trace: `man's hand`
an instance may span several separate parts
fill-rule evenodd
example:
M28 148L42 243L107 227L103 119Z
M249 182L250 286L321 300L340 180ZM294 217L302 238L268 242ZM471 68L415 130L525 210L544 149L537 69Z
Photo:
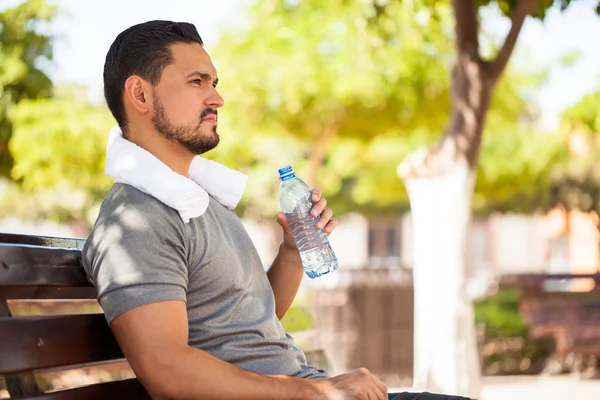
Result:
M329 397L332 400L388 400L387 388L380 380L365 368L361 368L351 372L336 376L327 380L334 386Z
M302 262L299 253L286 217L283 212L279 212L277 218L279 223L283 229L283 241L280 246L278 253L271 267L267 273L270 283L274 293L276 305L276 314L279 319L283 318L294 299L301 281L303 274ZM315 218L319 217L315 227L320 230L324 228L324 232L328 235L334 230L338 223L336 219L332 218L333 212L331 209L326 207L327 201L318 190L312 190L313 207L310 214Z
M310 214L315 218L319 218L315 226L319 230L324 229L324 232L329 236L338 224L338 219L332 218L333 214L332 209L326 207L327 202L326 198L322 197L319 190L316 189L312 191L312 200L314 204ZM285 248L289 249L298 250L295 242L285 214L283 212L279 212L277 216L278 223L282 226L284 235L283 243Z

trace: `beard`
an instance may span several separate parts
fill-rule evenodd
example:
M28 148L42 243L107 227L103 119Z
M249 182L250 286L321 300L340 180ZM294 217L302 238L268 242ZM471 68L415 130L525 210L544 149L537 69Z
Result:
M197 125L190 125L174 126L168 119L161 103L155 92L153 104L155 112L152 118L153 125L158 132L166 139L176 141L192 154L200 155L215 148L219 144L220 138L217 132L217 126L214 125L210 134L204 135L201 129L201 125L205 117L211 114L217 114L216 109L208 108L203 110L199 117Z

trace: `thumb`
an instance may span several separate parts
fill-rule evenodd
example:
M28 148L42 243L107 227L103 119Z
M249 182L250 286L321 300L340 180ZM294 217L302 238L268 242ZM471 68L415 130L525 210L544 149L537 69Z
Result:
M277 217L277 221L279 224L283 229L284 233L291 233L291 229L290 229L286 215L282 212L278 212Z

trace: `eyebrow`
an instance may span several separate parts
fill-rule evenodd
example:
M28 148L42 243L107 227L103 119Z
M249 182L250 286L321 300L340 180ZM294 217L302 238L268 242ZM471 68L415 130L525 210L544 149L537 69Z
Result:
M203 80L207 81L212 82L212 84L216 86L218 84L219 80L220 79L216 78L215 77L214 82L212 76L210 73L195 71L191 73L187 75L186 74L186 79L192 78L192 77L196 76Z

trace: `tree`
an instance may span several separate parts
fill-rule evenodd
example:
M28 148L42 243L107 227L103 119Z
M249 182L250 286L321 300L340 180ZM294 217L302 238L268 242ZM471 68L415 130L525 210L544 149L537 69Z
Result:
M394 175L394 160L411 150L410 144L397 140L412 133L412 146L442 128L447 101L448 84L444 63L451 58L452 49L445 37L450 25L448 5L436 7L415 19L420 8L408 2L392 2L385 15L373 2L341 2L321 0L301 1L270 0L258 2L250 12L252 28L227 32L211 54L220 72L222 93L228 103L223 109L220 129L224 134L222 144L210 155L220 161L231 160L238 166L254 165L252 184L256 184L263 197L266 189L276 200L277 179L276 168L290 163L312 187L323 187L339 211L365 209L376 207L396 209L403 188ZM252 195L254 188L249 186L249 197L260 209L247 205L251 215L272 214L277 203L268 209ZM243 155L231 150L232 146L245 149ZM333 196L345 200L336 202Z
M481 213L518 206L520 210L537 208L538 188L547 188L550 162L559 156L559 139L535 135L525 119L531 119L522 90L539 82L539 76L520 76L509 69L501 78L520 28L530 9L516 6L513 29L495 64L482 61L478 48L478 24L475 3L418 1L408 2L372 2L290 1L272 0L258 3L249 14L251 28L231 32L222 39L213 54L222 79L223 94L229 102L222 112L226 125L224 141L246 149L242 156L223 145L212 154L223 161L229 152L241 158L241 165L251 165L253 177L259 176L256 192L276 199L275 168L293 162L312 184L322 187L335 210L368 212L401 211L407 199L394 171L397 161L419 145L432 140L443 127L454 98L453 121L443 145L438 147L438 160L447 159L447 165L439 164L442 175L449 164L464 165L463 187L444 186L428 193L424 202L411 201L416 222L418 241L430 257L443 253L436 264L454 272L453 278L442 282L438 291L419 292L416 335L416 384L431 390L477 395L478 377L470 303L465 296L467 282L464 276L464 234L471 211L475 165L481 142L484 153L475 206ZM420 330L429 324L420 318L439 318L439 304L453 306L457 302L467 308L458 327L452 310L441 317L448 323L429 330L432 335L455 337L457 328L466 329L465 335L472 335L470 357L458 351L454 342L441 349L439 343L447 343ZM458 16L460 44L459 61L454 70L453 92L446 72L455 54L451 43L453 10ZM416 286L438 274L432 267L425 277L416 270ZM423 303L423 296L445 299L430 307ZM530 186L528 193L515 189L514 178ZM433 218L423 231L419 210ZM486 137L482 139L484 115L491 123ZM454 210L458 210L456 223L444 224ZM421 149L411 160L433 155ZM272 210L254 198L252 202L271 214ZM414 164L413 174L429 164ZM445 230L436 230L436 217ZM464 10L465 4L473 5L470 13ZM454 365L464 360L461 371ZM435 351L443 360L436 362ZM457 385L458 375L465 384Z
M398 168L398 174L404 180L410 200L414 231L414 271L416 316L415 325L415 383L423 388L477 397L479 392L479 372L473 323L472 303L467 294L468 278L473 275L472 267L467 265L466 242L478 161L486 117L494 89L507 65L526 17L531 16L542 18L553 2L548 0L497 0L499 7L510 19L512 24L506 39L495 56L489 60L482 57L479 42L479 25L478 10L483 6L489 4L490 0L453 0L452 5L455 22L454 39L456 51L456 59L451 71L451 106L450 118L440 142L435 145L418 149L403 161ZM570 6L571 0L558 1L562 10ZM595 10L600 11L600 2Z
M58 87L53 98L29 100L23 100L12 110L10 116L15 128L10 144L10 150L14 157L14 166L12 170L12 178L19 183L19 187L14 187L4 201L4 209L18 215L26 215L30 218L50 218L56 220L84 220L93 223L98 205L112 184L112 179L104 174L105 154L108 130L116 123L107 108L92 106L87 100L87 92L85 88L74 86Z
M450 81L446 72L454 53L448 34L452 31L452 9L448 2L437 2L428 9L426 2L377 2L295 1L270 0L258 2L248 13L251 24L226 33L211 54L221 77L220 89L226 100L219 128L222 135L221 145L207 156L241 169L253 176L241 205L248 217L272 216L277 207L276 201L265 205L265 196L276 200L277 167L291 164L311 186L321 188L338 215L351 211L368 214L400 212L407 209L406 191L394 172L398 159L406 156L418 146L431 141L443 127L450 107L449 98ZM538 85L540 76L511 74L499 83L502 89L494 98L490 117L495 123L492 132L506 137L506 132L522 132L520 116L526 113L526 102L521 95L525 87Z
M397 3L383 12L371 3L355 3L349 9L338 3L315 0L296 3L271 0L259 3L248 13L255 26L243 32L233 31L224 36L212 55L219 68L221 88L227 104L223 109L219 131L223 138L219 147L207 156L250 173L252 180L236 212L247 217L271 217L277 208L277 168L289 163L304 177L324 190L337 215L350 211L372 214L402 212L408 205L405 189L394 173L397 161L419 145L431 141L443 126L449 106L448 97L449 80L445 71L452 58L452 49L446 36L452 30L450 5L441 1L431 12L420 2ZM28 211L18 214L64 220L79 219L88 214L85 207L94 209L108 183L100 164L105 146L104 138L112 119L106 111L88 104L83 89L59 88L56 99L24 102L13 115L18 137L13 143L19 158L12 173L28 196L6 209L16 212L28 203ZM519 176L520 170L514 167L509 173L498 173L502 157L515 151L514 140L518 138L522 148L533 135L522 135L521 116L527 111L522 92L538 85L540 76L509 73L494 98L489 118L493 121L493 128L488 136L491 146L484 146L486 173L480 175L477 209L483 212L498 205L509 206L510 185L503 183L503 190L494 189L494 180L498 176L505 181ZM67 198L77 199L76 205L52 201L62 199L64 190L79 191L86 194ZM83 140L75 140L74 119L90 132ZM54 164L42 156L42 152L66 155ZM64 140L45 141L55 135L69 139L69 147ZM10 199L22 198L14 188ZM321 127L332 134L323 138ZM517 164L528 168L532 160ZM82 162L77 153L91 158ZM97 118L101 120L95 127L90 123ZM265 196L274 200L265 204Z
M48 97L51 93L52 84L49 78L39 67L52 59L51 37L38 32L38 28L52 19L55 13L55 7L48 5L45 0L28 0L12 8L6 9L0 12L0 176L8 176L12 165L12 157L7 146L12 134L12 124L7 115L13 106L23 99Z

